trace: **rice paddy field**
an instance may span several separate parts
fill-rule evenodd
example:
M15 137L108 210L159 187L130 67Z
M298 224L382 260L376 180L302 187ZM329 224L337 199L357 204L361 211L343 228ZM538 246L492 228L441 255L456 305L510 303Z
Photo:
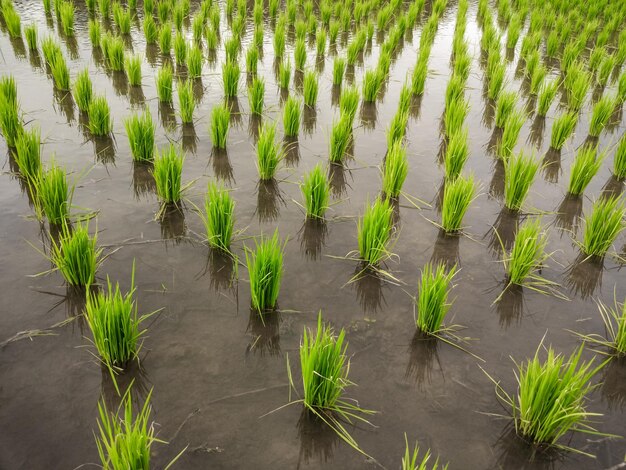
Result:
M626 99L626 2L621 0L126 0L0 0L0 221L0 428L0 469L295 468L356 469L614 469L626 467L626 223L623 192L626 175L626 143L623 104Z

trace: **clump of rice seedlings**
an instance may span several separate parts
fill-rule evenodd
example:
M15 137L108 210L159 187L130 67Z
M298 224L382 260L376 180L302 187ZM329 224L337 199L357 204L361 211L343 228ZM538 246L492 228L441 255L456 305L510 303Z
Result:
M391 235L393 209L388 199L377 199L373 204L367 203L363 216L359 219L357 228L359 252L362 260L373 266L377 265L380 261L389 256L387 245Z
M90 40L92 47L96 49L101 47L100 46L102 36L101 29L101 24L98 20L94 19L90 19L88 23L88 31Z
M615 55L612 54L607 56L600 66L596 78L597 84L603 87L607 85L611 74L615 67L617 61Z
M188 48L185 38L181 32L177 32L174 38L173 46L174 50L174 55L176 62L177 66L185 65L187 61L187 52Z
M619 179L623 179L626 178L626 134L620 140L614 154L613 174Z
M304 201L304 206L307 218L323 218L325 213L329 206L330 184L327 177L320 164L317 164L309 173L305 175L302 183L300 186Z
M44 0L42 1L45 15L47 16L51 15L52 9L52 1L50 0Z
M291 77L291 65L289 61L283 61L279 67L279 84L282 89L287 90L289 86L289 84Z
M207 45L208 50L213 51L216 49L219 41L218 34L216 30L209 26L207 26L205 30L205 37Z
M166 63L158 70L156 78L156 84L159 101L168 103L172 103L173 87L173 72L171 66Z
M275 308L277 303L283 271L283 263L284 247L279 238L278 230L276 230L271 238L262 237L260 242L255 241L255 247L254 251L246 247L245 255L250 280L251 302L253 308L260 312Z
M128 136L132 156L134 161L153 161L155 142L155 124L148 109L146 109L141 115L137 114L132 115L124 121L126 132Z
M231 61L236 62L238 59L241 44L238 36L233 36L226 41L224 47L225 51L225 55L226 61Z
M202 72L203 58L201 49L194 43L188 50L187 62L187 66L188 78L195 79L201 76Z
M525 200L539 168L541 164L532 156L525 157L522 151L517 156L513 156L504 162L505 172L505 186L504 190L506 207L514 211L520 210Z
M122 39L116 36L117 37L111 37L106 51L107 53L107 58L109 67L114 71L122 71L124 68L125 57L124 48L124 43Z
M246 69L247 73L252 74L257 74L259 54L258 50L255 46L251 46L248 50L246 54Z
M11 38L19 38L21 35L21 20L19 14L15 10L11 2L3 2L0 12L5 24Z
M262 24L260 24L255 27L253 34L253 42L256 47L260 50L263 48L263 43L264 29Z
M417 328L423 333L437 335L443 328L443 322L452 304L448 301L450 291L452 287L452 281L457 272L456 266L448 271L444 262L435 266L428 262L421 271L421 279L418 291L417 303L416 307L417 312L415 320Z
M284 53L285 47L285 31L284 27L279 27L277 26L274 33L274 41L273 39L275 57L282 58Z
M326 47L327 34L325 29L322 28L317 31L316 36L316 52L318 57L323 57Z
M498 148L498 154L501 159L506 159L511 155L516 144L522 127L525 120L525 114L517 109L513 110L505 122L501 139Z
M448 142L444 159L446 180L454 180L459 176L469 156L468 133L467 128L454 133Z
M24 130L18 136L15 142L16 150L14 154L15 160L22 176L29 181L34 181L39 177L41 169L40 142L40 129L36 127L30 131Z
M51 71L53 78L55 87L61 91L70 91L70 76L68 67L65 59L61 53L57 53L50 64Z
M57 57L62 56L61 48L58 42L51 36L46 36L42 41L42 50L44 58L46 62L50 67L54 61L55 61Z
M304 105L314 109L317 101L318 89L319 88L317 75L314 71L308 71L304 74L303 85L303 89Z
M476 192L476 188L473 175L466 178L460 176L454 180L446 183L444 191L442 210L442 219L441 226L445 232L456 232L461 230L464 216Z
M599 170L604 159L606 153L598 154L597 146L585 145L578 152L571 168L568 190L569 194L576 196L580 195L585 189L595 175Z
M547 74L547 70L545 66L539 64L533 71L530 78L530 95L537 95L544 81Z
M337 40L339 33L340 29L340 25L338 21L332 20L329 24L329 41L331 44L335 44Z
M277 168L282 158L282 154L280 146L276 141L276 124L264 123L260 129L257 144L257 167L261 180L270 180L273 178Z
M168 204L175 204L180 202L182 192L181 181L184 157L172 143L169 146L157 153L157 155L154 161L153 174L156 186L157 195L162 202Z
M516 103L518 98L516 92L504 92L500 94L496 103L495 120L496 127L500 128L504 127L506 121L515 108Z
M142 76L141 70L141 66L142 60L138 55L128 55L125 59L125 69L128 80L130 86L141 86Z
M444 127L445 135L449 138L458 132L463 128L464 122L469 111L469 103L464 99L458 99L451 102L445 110L444 121Z
M120 34L125 35L130 34L131 24L132 19L130 10L120 7L118 3L114 4L114 9L113 13L114 20L119 30Z
M593 107L589 130L589 135L595 137L599 136L609 120L616 106L616 101L614 97L610 96L603 96Z
M427 449L422 459L419 461L419 446L416 441L412 454L410 450L408 440L405 433L405 453L402 459L402 470L427 470L427 465L431 457L431 450ZM439 457L437 457L430 470L439 470ZM445 470L449 469L447 464L440 469Z
M221 149L225 149L228 135L230 116L230 109L225 105L218 105L213 108L211 115L211 137L214 147Z
M85 4L87 9L89 12L89 13L93 15L95 13L96 5L96 0L85 0Z
M547 113L558 91L559 84L558 80L553 80L549 83L544 82L541 87L539 91L538 98L538 108L537 112L539 116L546 116Z
M620 75L618 81L618 88L616 98L617 104L619 105L623 104L626 100L626 72Z
M184 123L193 123L193 115L195 108L195 102L193 92L193 85L190 79L178 82L177 90L178 92L179 104L181 120Z
M619 234L624 228L624 218L626 214L626 210L623 203L616 197L610 198L601 198L594 203L591 213L584 218L585 224L583 239L581 246L584 253L588 255L603 256L609 249Z
M406 154L406 149L400 141L395 141L388 150L385 159L383 171L383 179L382 184L384 193L390 197L397 198L400 194L403 185L408 173L408 160Z
M597 415L586 410L586 397L598 385L592 385L591 380L605 364L605 362L594 368L594 360L586 362L581 359L584 346L583 344L568 358L556 353L552 348L548 346L546 359L542 362L539 357L539 352L543 347L542 343L532 359L516 364L516 375L519 390L513 397L507 393L497 384L498 395L511 409L517 434L536 444L545 444L564 448L568 448L558 442L571 431L598 434L590 425L590 419Z
M52 262L62 275L67 283L72 286L82 287L92 285L95 280L95 274L98 267L101 262L101 258L102 249L97 248L97 233L92 238L89 234L89 228L87 224L80 223L71 229L65 224L62 225L62 233L58 242L52 240L50 258Z
M113 125L108 102L104 96L97 96L92 98L88 108L88 116L89 120L88 125L89 130L93 135L102 136L107 135L112 131Z
M611 356L622 358L626 355L626 301L619 305L616 299L613 307L609 307L598 301L600 314L605 327L606 336L596 334L586 335L580 335L584 341L588 341L596 345L608 348Z
M169 55L171 50L172 42L172 34L171 25L168 23L164 23L159 30L159 35L158 42L160 51L164 55ZM163 3L159 3L160 6Z
M29 50L33 51L37 50L37 36L38 38L37 28L35 24L31 24L24 28L24 33Z
M329 160L333 163L342 163L351 139L352 129L351 123L347 117L343 116L337 121L333 123L330 139L330 145Z
M340 96L340 102L339 104L341 117L347 120L349 129L351 129L355 118L358 106L359 100L359 90L354 86L343 90Z
M139 316L136 302L134 298L135 290L133 265L130 291L123 295L117 282L114 287L107 276L107 291L101 292L89 293L86 298L85 311L85 318L93 336L93 343L97 350L101 361L111 369L115 367L124 367L131 361L136 359L141 346L140 341L146 330L141 330L139 325L151 315Z
M211 247L221 250L227 251L229 250L234 228L235 218L234 210L235 206L235 202L227 190L213 182L209 182L205 199L205 214L203 217L208 242Z
M153 15L146 15L143 21L143 29L145 38L147 44L156 44L159 37L159 31L157 26L152 16Z
M265 83L262 77L255 77L252 82L248 89L248 97L250 108L250 112L256 115L260 115L263 113L264 105Z
M506 65L502 63L498 63L493 69L491 73L490 77L488 81L488 97L493 100L497 100L498 97L503 88L505 83L506 69Z
M409 110L399 110L394 116L391 121L389 127L387 131L387 144L389 148L394 142L401 141L404 137L409 116Z
M0 129L9 147L13 147L22 130L22 123L17 102L9 100L6 96L1 96L0 103Z
M572 111L579 112L583 105L589 89L591 85L591 75L583 70L575 73L574 72L570 73L575 76L572 80L569 86L569 106Z
M335 57L333 64L333 85L337 86L341 86L343 80L345 69L345 59L339 57Z
M412 76L411 89L413 94L417 96L424 94L425 85L428 73L428 63L429 49L428 53L420 54L414 70Z
M17 107L17 87L15 79L12 75L3 75L0 79L0 97L4 98L6 103L12 106Z
M37 178L33 180L33 185L36 195L38 210L41 214L46 216L50 224L57 225L62 223L68 219L69 212L73 190L69 188L65 171L52 161L50 166L47 170L41 171Z
M103 18L109 18L111 4L111 0L98 0L98 7L100 14Z
M301 105L299 100L289 95L285 103L283 113L283 124L285 137L297 137L300 129L301 111Z
M504 261L507 273L507 279L510 284L522 285L531 273L538 269L546 257L545 250L547 239L545 233L542 232L540 219L525 221L518 229L513 246L508 256Z
M375 102L383 82L383 76L378 69L374 70L367 70L364 76L363 81L362 87L363 101L371 103Z
M565 142L573 133L577 123L578 117L577 113L573 112L566 112L554 120L551 135L551 146L553 149L560 150L564 146Z
M80 111L87 112L93 96L93 87L88 68L85 68L77 74L74 83L73 91L74 99Z
M297 71L303 71L306 61L306 46L304 38L297 40L295 45L294 54L295 67Z
M224 91L226 97L236 97L238 88L240 74L240 70L239 66L237 62L230 61L226 61L223 66L222 70L222 74Z

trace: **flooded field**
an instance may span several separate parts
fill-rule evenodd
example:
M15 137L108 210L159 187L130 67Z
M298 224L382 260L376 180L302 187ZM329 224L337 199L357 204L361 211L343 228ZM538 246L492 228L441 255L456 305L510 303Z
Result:
M289 13L282 4L273 18L266 3L257 75L265 80L264 110L260 117L250 111L246 51L255 48L254 2L249 0L241 33L240 76L236 97L225 99L221 72L236 16L222 0L212 2L220 17L216 50L201 37L201 77L190 79L195 103L192 122L183 124L177 91L189 71L144 38L144 2L133 8L129 35L123 35L124 49L141 57L141 85L131 85L125 71L115 71L90 39L88 21L95 18L105 31L118 34L116 23L76 1L72 36L67 36L54 12L47 14L41 1L14 1L23 28L36 24L40 44L48 35L58 40L72 80L86 67L96 95L107 97L113 124L112 132L95 137L71 92L58 90L40 46L32 51L23 37L12 38L3 19L0 35L0 74L14 76L24 128L41 128L41 160L64 168L74 188L70 219L90 217L89 227L106 257L96 272L96 284L103 287L109 278L128 291L134 262L135 298L141 314L158 310L142 326L148 328L138 358L116 377L122 390L132 382L132 400L139 407L150 391L157 437L169 443L152 447L152 468L162 468L186 447L173 468L400 468L406 439L430 450L452 469L622 469L626 456L624 438L568 432L560 443L596 456L533 448L516 435L511 421L493 415L509 415L486 372L516 396L516 363L533 357L541 341L568 357L582 342L573 332L603 335L606 329L596 303L611 305L626 298L626 233L620 233L604 256L588 257L581 249L586 216L599 198L623 197L624 180L614 175L614 154L626 127L619 103L597 137L588 136L595 102L619 93L620 66L616 65L605 86L591 86L576 114L575 129L560 151L551 148L552 124L570 108L562 85L544 119L538 113L521 48L535 7L546 2L527 2L530 9L515 47L507 49L507 26L494 2L488 1L493 26L500 34L505 90L516 93L515 106L526 114L512 152L533 155L541 164L521 211L505 207L505 164L497 150L503 131L495 126L496 102L487 95L488 53L480 48L485 28L478 2L469 0L464 38L471 61L463 90L469 108L465 120L469 155L461 174L474 176L477 191L462 222L463 231L448 233L441 228L447 138L445 120L446 91L454 68L453 47L459 2L449 0L438 17L423 94L412 93L404 139L409 170L399 198L392 200L394 228L388 250L394 254L367 271L359 259L357 227L367 203L380 197L389 130L406 82L411 87L423 30L437 7L429 0L420 3L414 26L405 26L373 104L363 101L362 85L367 71L376 70L390 32L415 2L398 2L387 25L379 30L376 12L388 3L374 2L369 17L375 30L344 75L342 86L333 85L334 58L345 56L368 20L348 16L348 26L317 55L316 35L305 30L306 70L317 71L319 90L315 107L303 106L298 137L284 137L283 108L289 95L302 101L304 72L295 70L296 26L287 18L284 58L291 60L292 76L287 89L280 87L280 60L275 53L276 18ZM99 400L116 407L120 399L108 369L100 363L84 315L85 293L67 285L46 256L56 236L46 219L38 220L29 188L5 139L0 139L0 153L5 156L0 177L0 283L3 287L0 320L0 469L69 469L100 466L96 441ZM374 414L345 427L364 453L359 453L297 403L283 408L291 400L287 362L291 365L296 392L301 393L299 350L304 327L316 329L319 310L325 322L346 331L351 382L345 393ZM147 108L156 124L155 147L162 150L171 142L184 153L182 202L162 207L149 162L134 162L124 122L128 117ZM415 298L423 267L430 262L458 268L445 325L460 325L456 338L422 335L415 327ZM284 271L276 310L262 316L253 308L244 247L253 248L258 237L277 231L284 242ZM598 432L626 436L626 361L616 357L594 376L587 409ZM507 285L504 260L522 221L539 219L547 238L540 276L551 283L548 294L527 286ZM209 246L201 216L208 182L223 183L236 203L232 257ZM346 155L340 164L329 164L331 130L340 117L339 95L352 84L361 94ZM299 184L320 163L330 184L330 203L324 219L306 219ZM284 154L273 178L261 180L256 166L259 124L273 122ZM607 155L580 197L568 193L569 176L578 152L591 143ZM232 114L225 149L215 149L210 134L212 109L226 102ZM173 103L160 102L154 77L166 63L175 71ZM539 47L546 82L563 78L559 60L549 58L542 43ZM202 12L201 2L193 0L181 26L185 40L192 44L194 18ZM623 20L605 48L613 55L622 36ZM580 57L582 64L592 63L593 40ZM321 6L315 1L311 18L321 18ZM588 344L582 356L591 359L594 347ZM297 3L298 18L305 14L305 2ZM505 2L514 13L521 2Z

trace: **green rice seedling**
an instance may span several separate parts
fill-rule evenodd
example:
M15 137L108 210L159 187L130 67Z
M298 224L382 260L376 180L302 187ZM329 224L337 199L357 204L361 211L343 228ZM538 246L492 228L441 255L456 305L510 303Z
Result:
M57 54L50 65L51 71L53 78L55 87L61 91L70 91L70 80L69 69L67 65L66 61L62 54Z
M623 202L616 197L609 198L600 198L594 204L591 213L584 218L585 224L583 239L581 247L584 253L588 255L603 256L609 249L619 234L625 227L624 218L626 214L626 210Z
M262 24L260 24L255 27L253 34L253 43L258 49L262 49L263 48L264 36L264 29Z
M498 148L498 154L501 159L506 159L511 155L516 144L522 127L526 118L523 112L516 109L511 112L511 113L505 122L501 139Z
M4 75L0 77L0 96L6 104L17 109L18 105L17 98L17 87L15 79L12 75Z
M210 246L219 250L228 251L230 247L235 221L235 202L228 191L221 186L213 182L209 182L205 199L205 214L203 217L208 242Z
M250 108L251 114L262 115L264 107L265 83L263 77L255 77L252 82L252 83L248 89L248 97Z
M445 169L445 173L447 180L454 180L459 176L469 156L468 133L467 129L463 129L454 133L448 142L444 159Z
M140 341L146 330L141 330L140 326L151 314L139 316L136 302L134 296L136 290L134 282L134 264L133 267L130 291L123 295L117 282L115 288L107 276L107 290L103 292L88 293L84 310L85 318L93 336L93 343L97 350L102 363L111 369L124 367L131 361L137 358L141 345Z
M131 13L129 9L120 8L116 16L114 12L114 19L118 27L120 34L125 35L130 34L132 19Z
M9 147L13 147L16 141L23 130L22 127L22 123L17 102L12 102L4 97L0 101L0 129Z
M202 51L197 44L194 44L189 47L188 51L187 62L187 69L188 77L192 79L199 78L202 74L203 58Z
M297 137L299 133L301 116L301 105L299 100L289 95L285 103L283 113L283 124L285 137Z
M317 31L316 36L316 52L318 57L323 57L325 52L326 47L327 35L326 30L322 28L321 28Z
M93 135L102 136L107 135L112 132L113 125L108 102L104 96L93 96L88 108L88 115L89 119L88 128Z
M168 23L164 23L159 30L159 39L158 37L159 45L159 49L163 55L169 55L171 50L172 44L172 34L171 25ZM159 3L160 6L163 3Z
M96 6L96 0L85 0L85 4L87 9L90 14L91 15L95 14Z
M172 3L168 1L159 1L157 4L157 15L159 20L161 24L167 23L172 7Z
M539 355L540 350L545 349L541 343L533 358L516 365L516 374L518 386L517 394L512 396L507 393L497 384L498 394L505 404L511 408L516 432L530 442L564 448L569 448L559 442L565 436L573 431L594 434L598 434L591 426L591 420L598 415L586 410L586 396L597 387L590 382L596 374L606 363L594 367L594 360L586 362L581 359L584 345L580 346L570 357L565 357L555 352L552 347L548 347L545 361L541 361Z
M93 87L88 67L77 73L74 83L73 91L74 99L78 107L81 112L88 112L89 105L93 96Z
M449 107L452 102L464 99L464 92L465 84L460 77L456 76L452 76L449 81L446 88L444 99L444 106L445 108Z
M101 41L102 37L101 30L101 24L98 20L94 19L90 19L88 25L88 29L90 41L94 49L100 48Z
M537 112L539 116L546 116L546 115L554 100L558 91L559 85L558 80L553 80L549 83L544 82L541 87L539 91L538 98L538 108Z
M233 36L225 42L224 47L225 51L226 61L231 61L236 62L238 59L241 45L240 40L238 36Z
M521 152L516 156L512 156L504 161L505 173L505 186L504 190L505 196L505 206L511 210L516 211L521 209L540 166L540 164L532 155L527 157Z
M605 336L597 334L585 335L580 335L584 341L609 349L609 355L622 358L626 355L626 301L619 305L616 299L613 307L607 306L601 302L598 302L599 311L605 328L606 334Z
M553 149L560 150L564 146L565 142L573 133L577 123L578 115L574 112L566 112L554 120L551 135L551 146Z
M52 9L52 1L50 0L43 0L43 6L45 15L47 16L51 15Z
M272 180L279 164L283 157L281 149L275 138L276 134L276 124L264 123L260 129L257 144L257 167L259 174L260 180Z
M515 92L502 92L499 97L496 103L495 120L496 127L503 128L507 119L514 110L518 97Z
M408 173L408 160L406 154L406 149L400 141L396 141L388 149L385 159L383 170L383 179L382 181L383 191L388 197L397 198L400 194L401 190Z
M602 62L598 71L596 78L597 84L602 87L606 86L609 80L611 74L616 66L617 62L616 55L612 54L606 57Z
M411 90L408 84L404 83L400 91L397 114L406 113L410 112L411 102Z
M616 98L618 104L623 104L626 100L626 72L620 75L618 81L618 88Z
M284 27L278 27L275 29L273 42L274 46L274 53L277 58L282 58L284 53L285 47L285 32Z
M408 121L409 115L409 111L408 110L404 111L400 111L395 114L390 123L389 127L387 131L387 144L389 148L396 142L401 142L406 132L406 128Z
M186 65L187 61L187 52L188 48L187 43L185 38L181 32L177 32L174 38L173 46L174 50L174 55L176 62L177 66Z
M134 161L152 161L154 156L155 138L155 124L149 111L147 108L141 115L137 114L132 115L124 121L127 136L128 136L132 156Z
M193 18L192 23L192 31L193 39L194 43L199 44L201 43L202 38L204 30L204 18L201 12Z
M297 39L294 50L294 55L295 67L297 71L303 71L306 63L306 45L304 39Z
M304 176L303 181L300 187L304 201L304 206L307 218L323 218L325 213L329 206L330 184L327 177L320 164L317 164L309 173Z
M108 19L110 14L111 2L111 0L98 0L98 7L100 14L103 18Z
M356 114L358 106L359 100L359 92L356 86L352 86L343 90L340 96L340 101L339 105L340 109L340 114L343 119L345 117L348 123L348 130L351 130Z
M343 80L345 69L345 60L340 57L335 57L333 64L333 85L337 86L341 86Z
M537 95L544 81L547 74L547 70L545 66L540 65L535 68L530 78L530 95Z
M460 176L454 180L446 183L444 191L442 210L442 219L441 226L445 232L456 232L461 230L463 218L470 204L474 197L476 190L473 174L466 178Z
M116 36L111 39L108 45L107 54L107 58L109 67L114 71L124 71L125 60L124 43L121 38Z
M172 11L173 15L174 25L177 31L182 31L183 23L185 16L184 10L182 4L180 3L175 3Z
M142 60L138 55L129 55L125 57L125 69L128 80L130 86L141 86L142 78L141 66Z
M375 266L382 260L389 256L387 245L391 237L393 208L387 199L377 199L373 204L367 203L364 214L358 221L357 232L359 251L361 259L370 265Z
M102 249L97 248L97 233L90 237L88 224L79 223L70 230L65 222L62 226L62 233L59 242L52 240L50 258L55 267L62 275L67 283L72 286L83 287L92 285L95 280L95 274L97 269L101 262L101 257Z
M143 21L143 29L145 38L147 44L156 44L159 37L159 30L152 16L153 15L146 15Z
M314 109L317 101L318 89L319 88L317 75L314 71L308 71L304 74L303 85L303 89L304 105Z
M589 89L591 85L591 75L585 71L576 72L576 76L571 83L569 90L569 106L572 111L580 111L585 101Z
M58 42L51 36L46 36L42 41L42 50L44 58L47 64L51 67L53 62L57 59L58 56L62 57L62 53L61 48Z
M70 1L63 1L60 6L60 13L61 23L65 36L74 36L74 15L75 13L74 8L74 4Z
M179 104L181 120L184 123L193 123L193 115L195 108L195 101L193 93L193 85L190 79L178 82L177 88L178 92Z
M37 212L46 216L50 224L57 225L61 224L67 220L69 213L73 191L68 185L65 171L52 161L49 168L41 171L37 178L32 181L32 185L35 191L36 197Z
M262 237L260 242L255 241L255 247L254 251L246 247L245 253L250 282L251 300L252 307L259 312L275 308L277 303L283 271L283 267L284 245L281 243L277 229L271 238Z
M614 158L613 169L613 173L618 179L622 179L626 178L626 135L623 135L618 144L615 151Z
M36 24L30 24L24 28L24 33L29 50L33 51L37 51L37 40L38 36Z
M615 97L605 95L595 104L592 111L592 115L590 120L589 135L594 137L598 137L608 122L616 106L616 101Z
M402 470L427 470L427 466L431 456L431 450L428 448L420 461L419 457L419 446L417 442L412 452L410 450L408 440L405 433L405 453L402 459ZM431 470L439 470L439 457L437 457L432 465ZM441 470L448 470L448 463L441 468Z
M181 181L184 159L183 154L172 144L158 152L154 161L153 174L156 186L157 195L162 202L166 204L175 204L179 203L181 199L182 189Z
M18 136L15 142L16 150L14 154L15 159L21 174L27 181L32 182L36 180L39 176L41 171L40 132L39 128L35 127L31 131L23 130Z
M597 146L585 145L578 152L571 168L568 190L569 194L576 196L581 195L589 183L599 170L606 154L604 153L598 154Z
M329 160L333 163L342 163L349 145L352 133L352 127L349 120L345 115L337 121L333 123L330 139L330 145Z
M159 101L168 103L172 103L173 87L173 72L171 67L169 64L165 63L159 70L156 77L156 84Z
M279 67L279 84L282 89L287 90L289 86L289 84L291 77L291 65L289 61L282 61Z
M340 28L340 23L334 20L331 20L329 24L329 43L331 44L335 44L337 40L339 34Z
M11 38L19 38L21 35L21 20L19 14L15 10L11 2L6 1L2 3L1 10L1 16L3 17L6 28Z
M363 81L362 87L363 101L371 103L375 102L383 82L383 77L379 70L367 70L364 76Z
M446 108L444 118L444 127L445 135L449 138L458 132L462 129L467 115L469 111L469 105L466 99L460 99L455 101L454 101Z
M246 69L247 73L252 74L256 74L257 72L258 66L259 52L256 46L251 46L248 50L246 54Z
M493 100L497 100L499 95L503 88L505 83L506 71L506 65L502 63L498 63L494 69L488 81L488 97Z
M218 40L218 34L216 30L210 26L207 26L205 30L205 37L207 45L207 49L211 51L215 50L217 47L219 41Z
M539 269L541 265L547 256L545 252L547 241L546 235L542 231L541 224L539 219L525 221L517 231L513 245L507 258L504 262L507 273L507 279L510 284L523 285L526 280L529 276L534 277L533 272Z
M223 104L213 107L211 115L211 139L215 148L225 149L226 147L228 132L229 129L230 113L229 107Z
M222 70L222 77L223 81L224 93L226 97L236 97L237 93L240 75L240 70L239 66L237 62L228 61L224 63Z
M452 281L457 272L456 266L448 271L444 262L435 266L428 262L421 271L421 278L416 301L417 312L415 320L417 328L422 332L426 334L436 335L444 329L443 322L452 304L449 300L449 294L452 287Z

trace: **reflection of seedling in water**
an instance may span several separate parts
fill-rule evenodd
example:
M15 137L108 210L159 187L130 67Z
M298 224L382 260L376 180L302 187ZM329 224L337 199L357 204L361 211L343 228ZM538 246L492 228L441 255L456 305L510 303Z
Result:
M252 307L258 311L270 310L275 308L277 303L283 271L283 258L285 245L280 242L278 231L276 230L271 238L263 237L257 242L255 239L255 250L246 247L246 261L249 275Z
M155 142L155 126L148 108L142 115L134 114L127 118L124 123L129 142L132 155L134 161L152 161L154 152Z
M600 256L604 256L611 246L619 234L625 227L624 219L626 212L624 205L618 198L600 198L594 204L591 213L584 218L585 225L584 230L583 240L580 245L583 252L588 255Z

